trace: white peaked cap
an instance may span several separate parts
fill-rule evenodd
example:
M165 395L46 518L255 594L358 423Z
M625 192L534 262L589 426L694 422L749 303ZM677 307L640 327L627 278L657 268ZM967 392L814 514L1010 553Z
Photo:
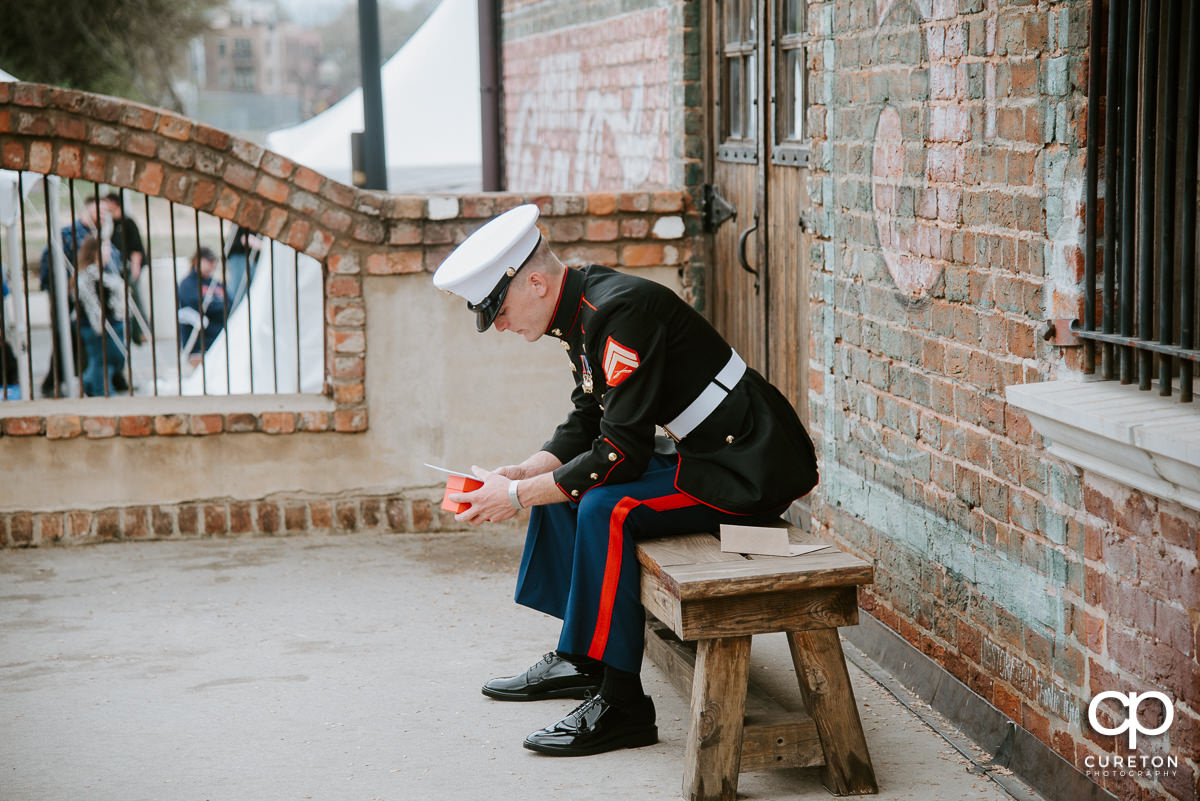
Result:
M531 204L524 204L495 217L473 233L456 248L438 268L434 275L434 284L439 289L452 292L464 298L471 304L480 304L488 297L510 270L517 270L534 251L540 239L540 232L536 225L539 214L538 206Z

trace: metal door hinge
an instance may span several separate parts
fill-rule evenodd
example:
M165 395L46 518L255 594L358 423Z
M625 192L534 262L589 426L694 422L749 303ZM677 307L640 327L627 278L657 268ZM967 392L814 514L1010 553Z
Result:
M720 194L715 185L705 184L703 188L703 210L704 230L709 233L716 231L722 223L730 219L735 219L737 215L737 209L724 198Z

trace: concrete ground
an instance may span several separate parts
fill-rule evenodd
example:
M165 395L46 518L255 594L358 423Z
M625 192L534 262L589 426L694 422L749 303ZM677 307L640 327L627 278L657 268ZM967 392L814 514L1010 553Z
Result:
M503 799L673 799L680 792L687 705L648 660L642 677L657 706L661 741L655 746L578 759L546 758L521 748L525 734L564 716L576 702L502 703L482 697L478 688L489 676L519 673L557 641L557 621L514 605L511 598L522 535L506 531L424 535L365 535L130 543L86 547L0 552L0 798L4 801L197 801ZM1006 801L1011 796L853 664L851 674L880 787L879 799ZM814 769L742 774L738 796L747 799L830 799ZM755 637L754 672L764 683L798 696L784 637Z

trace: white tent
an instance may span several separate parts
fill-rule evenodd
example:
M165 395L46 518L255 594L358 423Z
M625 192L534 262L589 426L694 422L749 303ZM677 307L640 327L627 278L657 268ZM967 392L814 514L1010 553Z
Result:
M426 22L382 68L385 142L390 192L477 191L481 185L480 88L476 0L443 0ZM350 133L364 129L361 87L319 115L298 125L272 132L267 138L267 147L334 179L351 183Z

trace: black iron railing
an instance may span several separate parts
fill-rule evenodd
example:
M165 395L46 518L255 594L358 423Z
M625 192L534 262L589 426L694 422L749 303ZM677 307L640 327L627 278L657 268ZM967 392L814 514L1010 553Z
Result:
M1200 8L1185 0L1135 0L1127 3L1109 2L1106 21L1102 2L1092 3L1088 112L1084 313L1076 332L1084 342L1084 371L1102 376L1151 390L1156 360L1158 391L1165 396L1173 395L1176 379L1180 402L1192 402L1195 363L1200 360L1195 338L1198 322L1196 300L1197 129L1200 113ZM1101 149L1103 153L1103 216L1101 220L1099 194ZM1099 135L1101 119L1104 123L1103 146Z
M169 201L119 189L108 192L93 183L9 171L0 177L13 178L16 218L0 228L0 256L8 299L0 304L0 400L95 396L269 394L321 391L324 375L324 322L322 265L289 247L224 220ZM95 270L77 263L86 239L96 238L100 253ZM49 309L36 320L35 309ZM97 320L104 332L92 330ZM101 316L93 315L98 300Z

